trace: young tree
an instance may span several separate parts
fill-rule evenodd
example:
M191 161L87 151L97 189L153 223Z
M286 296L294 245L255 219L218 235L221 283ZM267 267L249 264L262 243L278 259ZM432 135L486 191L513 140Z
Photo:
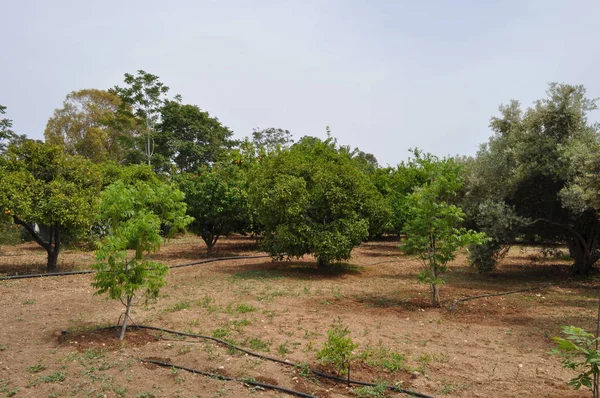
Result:
M450 261L454 260L459 249L468 245L479 244L485 242L485 234L472 231L459 227L464 219L464 213L458 206L449 203L461 185L460 168L453 159L445 159L439 160L435 157L430 155L422 157L418 151L414 151L415 157L415 165L423 170L428 177L426 182L409 195L407 200L408 212L408 217L404 228L407 238L402 248L407 254L417 254L423 263L425 267L419 275L419 282L430 284L432 294L432 306L440 307L439 286L445 282L440 276L447 270L447 266Z
M3 157L4 161L0 163L0 204L4 217L9 217L28 231L36 242L47 251L47 272L56 272L58 256L61 248L61 237L66 233L72 234L89 230L97 214L97 199L100 189L100 179L91 162L79 156L66 155L61 148L27 139L18 145L12 145ZM36 223L47 228L47 234L41 233L33 227Z
M129 86L123 88L116 86L109 91L120 96L124 104L132 108L134 115L141 120L143 120L145 125L145 153L147 164L150 166L155 149L154 137L156 124L160 121L160 114L161 110L164 105L169 88L159 81L159 77L146 72L142 70L138 70L137 77L126 72L124 81ZM132 113L126 108L122 108L123 112L128 115Z
M356 166L350 158L339 152L332 138L324 141L311 137L305 137L290 148L267 156L253 173L250 185L251 202L257 213L258 220L264 230L263 247L276 258L291 257L299 258L306 254L314 254L319 266L327 266L333 261L348 259L353 248L368 237L371 220L377 218L380 208L372 206L380 195L365 175Z
M185 227L192 219L185 215L186 206L183 201L184 195L169 184L158 182L147 182L139 180L131 184L118 181L110 185L101 194L100 221L108 226L110 233L99 246L96 255L98 262L92 267L97 270L92 284L98 294L107 294L109 298L120 300L126 307L120 336L123 340L135 297L141 294L146 301L156 298L160 290L164 286L168 266L149 260L148 255L159 250L162 242L161 225L168 224L172 232ZM128 255L128 250L133 250L133 256Z
M67 153L74 155L81 155L97 163L109 160L120 162L126 159L128 151L133 147L132 141L138 128L136 119L119 111L123 106L121 99L118 95L102 90L86 89L69 93L61 108L55 110L53 116L49 119L44 133L47 143L63 147Z
M221 163L203 170L198 174L184 173L177 177L180 188L185 194L188 214L195 219L190 225L190 229L205 241L207 248L207 255L211 255L214 246L221 236L226 236L234 232L244 233L248 231L252 220L248 198L245 176L239 166Z

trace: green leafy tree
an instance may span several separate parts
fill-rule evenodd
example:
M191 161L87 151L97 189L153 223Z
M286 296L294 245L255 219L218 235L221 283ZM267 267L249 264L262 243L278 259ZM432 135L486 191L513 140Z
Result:
M294 141L290 132L290 131L279 128L272 128L260 129L256 128L252 134L252 141L256 149L262 148L266 153L270 153L280 149L288 148Z
M235 143L232 139L233 132L228 128L222 125L218 119L201 110L195 105L182 104L178 101L166 101L161 110L161 122L157 126L158 133L155 139L156 145L156 155L161 158L155 162L160 162L164 165L174 163L179 171L186 172L199 172L202 167L211 165L221 159L232 148Z
M290 148L267 156L251 176L250 191L251 202L256 210L258 221L264 230L263 247L276 258L291 257L298 258L306 254L314 254L319 266L326 266L333 261L348 259L353 248L368 237L371 220L376 217L378 209L371 206L380 195L367 177L355 165L350 158L339 152L332 138L324 141L311 137L305 137Z
M557 337L552 337L558 347L550 353L563 357L563 367L574 370L581 370L581 373L569 381L568 384L577 390L583 386L590 389L594 398L600 397L600 352L598 348L599 337L580 328L572 326L563 326L563 332L567 338Z
M101 194L100 221L109 227L109 235L99 245L96 253L97 263L92 267L97 271L92 284L98 294L107 294L110 299L118 299L126 306L120 337L124 337L131 310L136 296L142 296L146 302L156 298L160 290L164 286L168 266L149 260L148 255L159 250L162 243L161 226L167 224L172 232L184 228L192 219L185 215L186 207L183 194L170 184L160 182L156 180L149 182L139 180L128 184L120 180L108 186ZM133 250L132 256L128 250Z
M419 151L414 151L415 159L413 164L422 169L428 177L426 182L422 186L417 188L409 195L406 203L408 207L408 215L404 230L407 236L402 248L407 254L417 254L425 267L419 275L419 282L429 284L432 292L432 306L440 307L439 286L445 282L440 276L448 270L448 263L454 260L459 249L468 245L479 244L485 242L485 235L460 227L464 219L464 212L455 205L450 203L462 183L460 166L452 159L444 159L440 160L431 155L422 157Z
M14 143L25 140L25 135L18 135L13 131L13 127L12 120L7 118L0 118L0 154L4 153L7 147L10 143ZM6 106L0 105L0 115L4 115L6 112Z
M63 235L81 233L88 231L97 214L97 199L100 189L99 176L91 162L79 156L66 155L59 147L30 140L25 140L19 144L10 146L0 163L0 209L3 209L3 216L12 218L13 222L26 229L37 243L47 251L47 272L55 272ZM42 234L35 227L35 223L45 227L48 233Z
M537 101L534 106L523 111L516 100L500 108L501 116L492 118L491 125L494 134L486 145L482 146L467 175L466 196L471 203L481 202L487 199L504 203L515 211L515 215L528 221L519 231L519 236L531 242L542 243L562 242L566 244L574 261L573 271L578 274L588 274L600 256L600 222L596 198L600 196L590 183L594 180L594 167L595 149L599 148L600 137L597 125L589 122L587 117L590 112L596 109L596 101L587 98L584 87L552 83L548 89L546 98Z
M63 147L67 153L74 155L81 155L97 163L109 160L120 162L124 161L133 144L133 138L138 127L136 119L126 115L119 110L124 106L119 96L104 90L86 89L69 93L61 108L55 110L53 116L49 119L44 133L47 143Z
M127 86L123 87L116 86L109 92L119 95L123 103L126 107L122 107L122 112L126 115L133 115L142 120L145 126L144 131L144 153L148 165L152 164L152 157L155 151L155 129L160 120L161 110L165 103L167 93L170 89L159 81L159 77L146 72L142 70L138 70L137 77L126 72L124 81Z
M207 254L211 255L214 246L221 236L226 236L234 232L243 233L247 232L251 227L252 217L247 191L247 182L243 170L238 166L231 164L221 163L202 170L199 174L183 173L177 177L180 188L185 194L188 214L195 219L190 225L190 229L205 241L207 248Z

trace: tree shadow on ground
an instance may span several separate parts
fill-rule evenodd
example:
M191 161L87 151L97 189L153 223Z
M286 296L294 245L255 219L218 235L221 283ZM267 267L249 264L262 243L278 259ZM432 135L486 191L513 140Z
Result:
M269 261L265 262L250 264L242 264L231 267L225 267L219 268L220 272L231 275L234 279L251 280L266 280L282 278L305 280L314 280L335 278L344 275L357 275L361 273L362 267L356 265L345 263L338 263L332 264L326 268L317 268L316 263L312 262L290 261Z

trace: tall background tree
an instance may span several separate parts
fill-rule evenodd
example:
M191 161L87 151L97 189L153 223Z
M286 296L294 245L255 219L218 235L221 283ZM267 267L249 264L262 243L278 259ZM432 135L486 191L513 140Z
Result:
M180 172L197 172L205 166L209 166L223 158L228 151L236 144L232 139L233 132L228 128L222 125L220 121L195 105L184 104L180 102L167 100L161 110L161 121L157 126L158 133L155 138L157 158L154 163L164 168L173 163Z
M63 147L67 153L74 155L81 155L97 163L109 160L121 162L127 158L127 153L133 145L133 140L139 127L135 118L118 111L124 106L119 96L104 90L85 89L68 94L61 108L55 110L53 116L49 119L44 133L46 142Z
M12 218L15 224L20 225L28 231L36 242L47 251L47 272L56 272L58 257L61 247L62 238L65 233L74 234L87 231L95 219L97 210L97 200L100 189L100 177L90 161L78 156L66 155L61 148L47 144L30 140L26 140L18 144L10 146L8 151L3 155L4 161L0 163L0 207L3 211L3 216ZM46 233L42 234L34 228L34 222L45 227Z
M144 142L144 154L147 164L150 165L155 151L155 127L160 121L161 110L165 103L169 88L160 81L158 76L148 73L143 70L138 70L136 77L126 72L124 81L127 86L123 87L116 86L109 92L119 95L124 104L128 106L122 108L122 112L127 115L133 114L144 123L144 133L142 138Z

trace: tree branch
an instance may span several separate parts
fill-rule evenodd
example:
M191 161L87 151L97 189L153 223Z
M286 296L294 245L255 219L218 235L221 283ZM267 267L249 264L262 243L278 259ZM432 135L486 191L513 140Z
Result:
M47 251L50 251L50 244L44 241L43 240L39 234L28 224L15 215L13 215L13 219L14 223L23 226L31 235L35 241Z

